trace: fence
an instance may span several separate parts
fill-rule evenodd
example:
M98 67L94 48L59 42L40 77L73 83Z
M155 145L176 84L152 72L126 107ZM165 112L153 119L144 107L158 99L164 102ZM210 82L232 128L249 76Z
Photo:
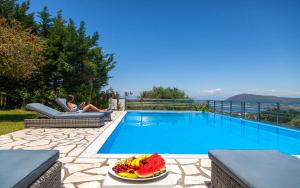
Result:
M274 103L252 102L248 102L242 101L238 102L232 101L208 100L177 99L153 99L140 98L136 99L125 99L125 108L128 110L194 110L199 110L208 111L216 113L238 117L253 120L266 122L273 123L279 125L300 126L300 103Z
M195 100L189 99L155 99L143 98L140 98L136 99L125 99L125 106L127 110L192 110L195 103ZM206 103L204 102L207 102L203 100L202 102Z
M208 103L208 107L211 112L241 117L242 118L260 121L272 122L273 123L285 125L294 125L291 123L299 124L300 120L300 103L277 103L255 102L247 102L243 101L239 102L227 101L221 101L209 100Z

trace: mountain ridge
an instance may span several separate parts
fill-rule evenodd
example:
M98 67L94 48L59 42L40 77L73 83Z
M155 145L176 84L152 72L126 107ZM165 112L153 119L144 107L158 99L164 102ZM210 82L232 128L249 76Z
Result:
M268 102L285 103L300 103L300 98L282 97L273 96L269 95L260 95L252 94L242 93L244 94L240 94L232 96L226 99L225 101L231 101L236 102L240 101L253 102Z

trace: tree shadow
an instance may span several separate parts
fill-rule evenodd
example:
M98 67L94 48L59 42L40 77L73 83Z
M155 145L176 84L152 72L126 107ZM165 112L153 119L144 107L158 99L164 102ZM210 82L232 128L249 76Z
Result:
M38 115L34 114L0 114L0 121L9 121L14 122L23 121L25 119L33 119L38 117Z

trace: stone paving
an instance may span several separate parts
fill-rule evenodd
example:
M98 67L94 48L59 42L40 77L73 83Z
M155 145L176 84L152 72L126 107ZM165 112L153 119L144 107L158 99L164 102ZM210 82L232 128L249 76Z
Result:
M63 163L62 174L62 188L96 188L101 187L107 173L109 165L117 159L99 158L81 158L80 155L112 122L107 122L105 126L98 128L58 129L54 128L50 129L26 129L12 133L0 136L0 149L24 149L29 150L50 149L56 149L60 151L60 156L59 160ZM210 187L210 172L211 168L209 159L205 158L195 158L191 159L166 159L166 166L175 188L205 188ZM113 112L113 120L117 118L122 112Z

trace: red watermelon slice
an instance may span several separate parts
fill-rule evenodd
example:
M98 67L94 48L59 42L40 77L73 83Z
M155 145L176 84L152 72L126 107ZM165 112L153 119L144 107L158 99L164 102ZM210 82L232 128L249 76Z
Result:
M138 177L144 178L154 176L159 174L164 171L165 171L165 162L163 158L161 156L157 154L153 154L147 159L146 159L141 163L140 168L135 171L136 175L138 175Z

